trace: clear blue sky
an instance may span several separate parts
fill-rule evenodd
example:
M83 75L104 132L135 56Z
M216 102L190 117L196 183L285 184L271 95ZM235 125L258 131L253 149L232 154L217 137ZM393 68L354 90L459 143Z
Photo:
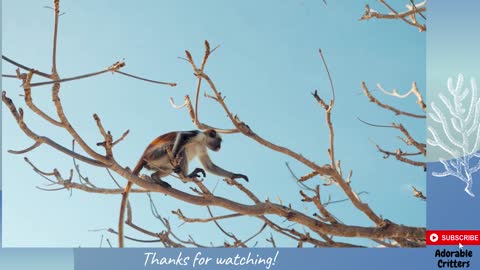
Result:
M187 112L174 110L167 101L170 96L180 103L186 94L193 95L196 80L188 63L177 58L188 48L199 61L204 50L203 41L207 38L213 46L222 45L211 57L206 71L224 95L231 109L261 136L288 147L321 164L328 162L328 131L324 122L324 113L309 94L316 88L326 100L330 97L329 84L317 51L319 47L323 49L335 83L337 98L333 119L336 133L336 155L345 170L354 169L352 185L356 191L369 191L362 197L379 215L399 223L418 226L425 226L425 204L411 197L410 184L425 190L425 176L422 170L382 158L369 139L393 150L401 144L395 130L370 128L356 120L356 116L381 125L401 120L418 139L424 140L425 122L398 117L375 106L361 93L360 82L365 80L372 90L378 81L387 89L409 90L413 81L417 81L421 91L425 91L425 35L399 22L358 21L367 2L376 7L376 1L330 1L327 7L320 1L219 1L144 1L133 4L129 1L63 1L59 32L58 65L60 76L65 77L100 70L124 58L127 64L124 71L154 79L178 82L178 86L173 88L150 84L111 74L63 84L61 95L68 116L81 135L92 145L101 140L91 114L99 113L105 126L117 137L128 128L132 134L114 150L117 160L123 165L132 167L150 140L166 131L194 129ZM2 172L4 199L3 246L58 247L98 246L102 233L88 231L117 226L120 196L105 196L75 191L70 199L68 192L43 192L34 187L45 182L20 157L8 154L7 149L21 149L31 145L30 139L23 135L7 110L2 108ZM212 158L224 168L250 176L248 187L263 199L280 197L284 203L312 215L315 207L301 202L297 186L283 163L288 162L298 175L308 173L309 169L287 157L275 153L240 135L224 136L222 152L212 154ZM48 72L51 64L52 10L43 8L51 1L18 1L3 2L3 53L20 62ZM57 168L66 175L72 167L72 159L43 146L26 155L40 168L46 170ZM190 234L199 242L221 244L225 238L211 225L184 225L174 216L169 220L183 238ZM156 232L164 228L151 216L146 195L131 195L135 222ZM159 210L166 218L171 210L181 208L186 216L207 217L207 211L154 193ZM71 140L62 130L48 125L27 110L25 118L32 129L70 147ZM347 224L372 225L369 221L348 203L331 205L330 211ZM230 124L219 106L202 97L200 113L204 122L226 127ZM227 229L244 238L256 232L262 223L249 217L223 222ZM219 180L215 193L249 204L248 199L216 177L208 176L206 186L213 188ZM97 186L113 186L106 171L81 164L81 169ZM33 90L34 100L45 111L54 113L49 87L41 87ZM18 106L24 107L18 80L4 80L2 87ZM413 99L398 100L381 96L378 90L376 95L407 110L421 113ZM346 198L337 186L322 187L323 198L330 194L333 200ZM279 236L276 243L285 246L297 245ZM187 190L187 186L174 179L168 179L175 187ZM14 67L4 64L3 73L14 74ZM267 230L259 239L259 246L266 246ZM116 237L106 234L116 246ZM214 207L215 214L226 213ZM127 229L126 235L138 236ZM127 240L127 246L139 245Z

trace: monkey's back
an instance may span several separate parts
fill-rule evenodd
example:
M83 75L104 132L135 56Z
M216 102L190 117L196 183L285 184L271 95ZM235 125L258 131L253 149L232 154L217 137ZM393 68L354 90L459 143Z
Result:
M159 136L152 141L147 149L151 147L158 147L167 146L173 144L175 140L177 132L170 132Z
M148 145L143 154L143 158L149 160L153 160L159 157L156 156L162 152L166 152L167 147L169 147L173 145L175 141L177 132L170 132L159 136L156 138Z
M146 169L150 170L154 170L159 169L160 165L164 165L162 169L168 169L164 166L170 162L167 162L168 157L167 152L167 148L173 146L176 136L177 132L170 132L159 136L152 141L147 147L142 155L142 159L145 163L144 165Z
M195 148L189 151L185 151L185 144L189 144L191 139L196 136L200 132L193 130L195 131L188 131L178 132L176 131L163 134L154 139L148 146L144 152L142 157L142 161L146 169L159 171L160 170L165 171L165 173L173 168L170 161L168 156L167 149L172 150L176 142L183 146L178 150L177 155L184 157L189 161L201 151L201 150ZM181 139L177 138L179 134L182 134Z

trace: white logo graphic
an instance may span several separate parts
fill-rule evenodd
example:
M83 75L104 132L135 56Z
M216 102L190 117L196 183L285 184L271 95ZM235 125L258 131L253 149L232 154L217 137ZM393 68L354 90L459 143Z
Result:
M448 91L451 95L450 100L441 93L439 97L444 105L441 109L433 102L431 102L431 108L433 112L429 113L430 118L435 122L440 124L441 128L427 127L432 137L427 139L427 143L434 147L439 147L445 153L449 155L446 159L440 158L439 161L444 165L445 172L432 172L433 177L441 177L452 176L457 178L466 183L465 192L471 196L475 197L472 191L473 179L472 175L480 170L480 152L477 152L480 147L480 99L478 95L476 82L473 77L470 81L470 88L462 89L464 80L463 75L459 74L455 87L454 88L452 78L449 78L447 84ZM442 133L443 137L440 137L438 132Z

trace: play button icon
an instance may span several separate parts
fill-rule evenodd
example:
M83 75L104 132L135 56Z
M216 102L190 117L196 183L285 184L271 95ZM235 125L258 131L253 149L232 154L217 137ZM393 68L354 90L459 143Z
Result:
M439 238L437 234L436 233L432 233L430 236L430 241L433 242L437 242Z

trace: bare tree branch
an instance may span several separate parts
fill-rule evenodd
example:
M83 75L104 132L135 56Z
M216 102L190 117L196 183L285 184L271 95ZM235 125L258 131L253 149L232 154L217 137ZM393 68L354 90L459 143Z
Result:
M384 0L377 0L382 4L392 13L381 13L371 9L369 5L366 5L364 14L361 16L360 20L369 20L373 18L379 19L396 20L401 20L411 26L415 27L421 32L426 31L426 25L419 22L416 16L417 14L421 16L424 20L426 20L425 16L421 13L426 11L426 0L420 3L416 4L410 1L411 5L406 5L406 11L400 12L397 11L390 5Z
M424 115L420 115L402 111L391 106L387 104L381 102L372 95L368 89L364 81L361 85L366 96L369 98L370 102L372 102L385 109L389 110L393 112L397 115L403 115L412 117L417 118L426 118L426 116Z

